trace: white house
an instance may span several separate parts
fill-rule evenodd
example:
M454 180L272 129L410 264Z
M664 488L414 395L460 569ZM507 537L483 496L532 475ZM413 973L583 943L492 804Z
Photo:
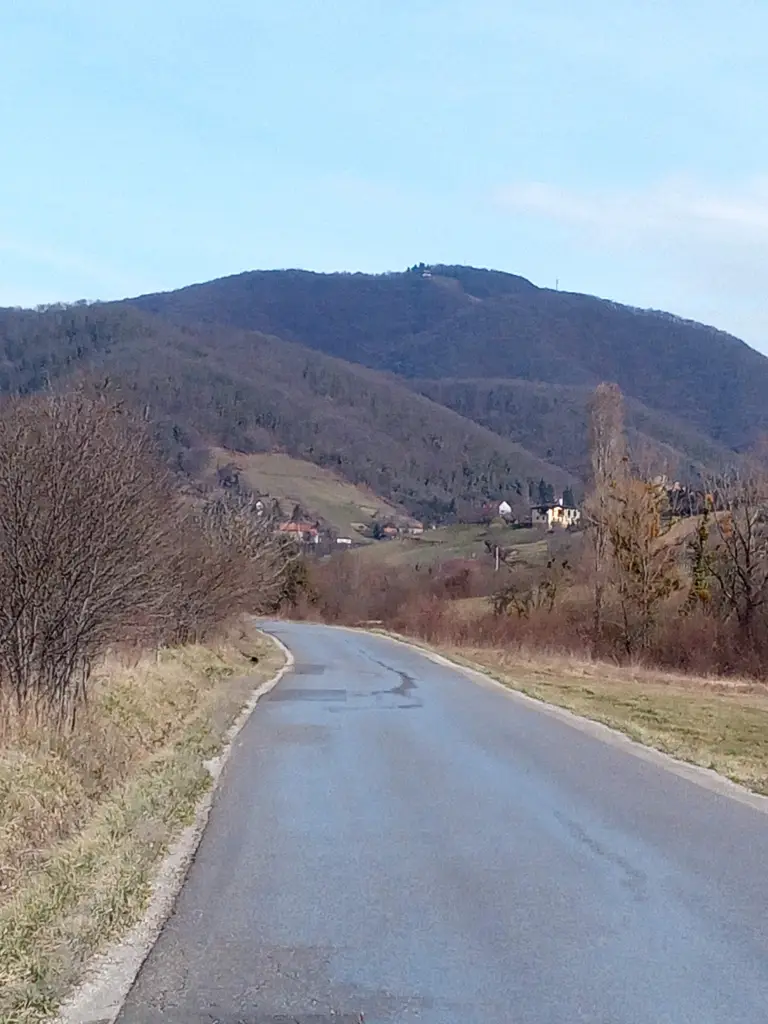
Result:
M499 516L504 517L510 516L512 513L512 507L506 500L502 500L498 507L498 512Z

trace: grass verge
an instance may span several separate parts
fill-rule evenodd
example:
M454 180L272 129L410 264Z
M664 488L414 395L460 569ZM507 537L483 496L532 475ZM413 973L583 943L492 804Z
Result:
M464 666L479 669L508 687L616 729L636 741L687 762L710 769L758 793L768 796L768 687L753 681L689 676L638 668L624 668L564 655L510 649L506 650L438 644L429 647Z
M0 744L0 1023L27 1024L53 1016L64 997L80 979L85 963L141 918L148 901L153 870L175 835L193 819L197 802L212 782L204 763L219 750L225 733L257 684L275 674L284 657L270 639L249 630L213 649L194 646L143 657L132 664L116 658L103 665L94 682L90 703L73 735L59 739L18 723L7 723Z

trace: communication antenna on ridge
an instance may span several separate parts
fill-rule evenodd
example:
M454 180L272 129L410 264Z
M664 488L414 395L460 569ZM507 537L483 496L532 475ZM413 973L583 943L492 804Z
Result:
M560 278L556 279L555 290L559 290L559 279Z

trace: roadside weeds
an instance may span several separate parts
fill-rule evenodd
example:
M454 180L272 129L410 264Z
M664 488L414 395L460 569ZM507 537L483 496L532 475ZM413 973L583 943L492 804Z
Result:
M228 730L258 685L276 674L284 659L277 644L251 629L217 648L187 647L141 658L132 664L113 658L98 675L89 707L73 736L63 741L48 739L19 723L0 742L0 1024L30 1024L53 1016L65 994L80 980L85 963L142 917L149 899L154 869L176 835L193 821L201 798L212 785L211 761L219 752Z

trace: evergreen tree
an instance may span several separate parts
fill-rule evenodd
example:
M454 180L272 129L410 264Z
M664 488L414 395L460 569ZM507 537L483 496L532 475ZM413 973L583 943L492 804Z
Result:
M538 498L539 504L544 505L554 503L554 489L552 484L547 482L543 479L540 479L538 487Z

